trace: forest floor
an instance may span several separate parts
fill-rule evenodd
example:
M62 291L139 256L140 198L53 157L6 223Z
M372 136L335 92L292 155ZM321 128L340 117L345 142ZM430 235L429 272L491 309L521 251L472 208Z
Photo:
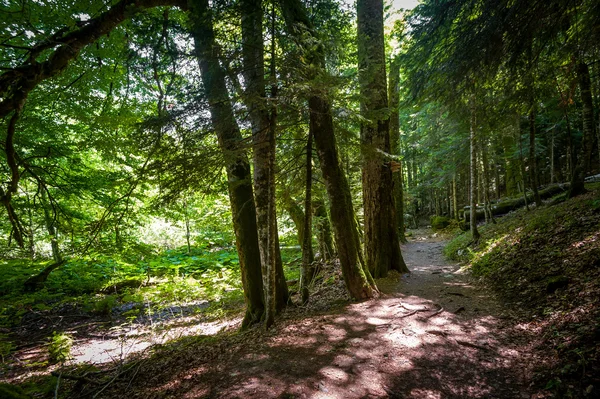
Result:
M534 359L530 349L531 333L520 329L510 311L502 307L490 291L474 284L471 277L457 265L448 263L442 256L443 240L427 230L418 230L402 250L411 273L403 276L393 274L377 282L382 294L379 298L357 303L340 302L341 280L316 294L313 306L292 308L284 313L273 328L266 332L259 328L237 333L235 321L231 322L217 335L188 336L156 347L117 366L119 373L102 385L94 384L93 372L74 385L65 371L62 390L71 390L70 397L121 398L434 398L537 398L544 395L532 394L527 390Z

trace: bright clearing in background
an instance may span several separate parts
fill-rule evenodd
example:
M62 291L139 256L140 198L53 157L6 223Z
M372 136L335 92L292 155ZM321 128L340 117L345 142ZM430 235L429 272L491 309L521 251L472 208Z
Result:
M420 1L418 0L392 0L392 8L395 10L404 9L408 10L412 9L418 5Z

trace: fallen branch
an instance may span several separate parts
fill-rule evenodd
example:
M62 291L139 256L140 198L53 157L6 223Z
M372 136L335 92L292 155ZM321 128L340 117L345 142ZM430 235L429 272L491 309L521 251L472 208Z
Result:
M402 315L398 316L398 318L403 318L411 316L419 312L419 310L414 310L416 311L413 311L409 313Z
M426 320L435 316L439 314L444 311L444 309L441 305L440 308L431 314L423 317L423 318L421 319Z
M481 350L489 351L491 348L483 346L466 341L457 339L454 339L454 341L458 344L469 347Z

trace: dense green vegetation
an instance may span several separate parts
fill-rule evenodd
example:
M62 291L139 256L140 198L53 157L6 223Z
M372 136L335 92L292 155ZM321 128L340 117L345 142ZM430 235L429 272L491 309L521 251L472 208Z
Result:
M197 0L7 1L0 3L0 355L5 359L21 348L17 342L40 319L64 318L69 312L117 323L142 323L166 312L208 320L240 316L243 330L260 324L268 330L289 305L309 305L315 284L327 267L342 277L349 297L356 300L378 297L377 278L408 271L399 246L407 229L427 225L436 230L466 230L446 248L449 258L471 263L471 272L496 285L507 298L521 293L547 317L560 305L544 305L562 292L570 308L560 308L563 313L578 313L576 287L597 283L596 242L598 195L589 177L600 172L600 3L592 0L552 0L537 2L504 0L424 1L412 10L401 10L380 0L358 0L355 6L333 0ZM49 322L28 337L47 344L51 362L64 363L68 358L69 336ZM573 349L586 365L598 356L578 347ZM580 340L595 340L591 315ZM566 392L555 375L556 390ZM564 375L582 371L579 364Z

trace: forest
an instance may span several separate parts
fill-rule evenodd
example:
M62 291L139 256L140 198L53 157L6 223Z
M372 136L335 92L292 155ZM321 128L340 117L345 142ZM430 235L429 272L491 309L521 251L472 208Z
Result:
M355 0L3 0L0 5L0 398L600 398L600 2L589 0L516 1L512 0Z

